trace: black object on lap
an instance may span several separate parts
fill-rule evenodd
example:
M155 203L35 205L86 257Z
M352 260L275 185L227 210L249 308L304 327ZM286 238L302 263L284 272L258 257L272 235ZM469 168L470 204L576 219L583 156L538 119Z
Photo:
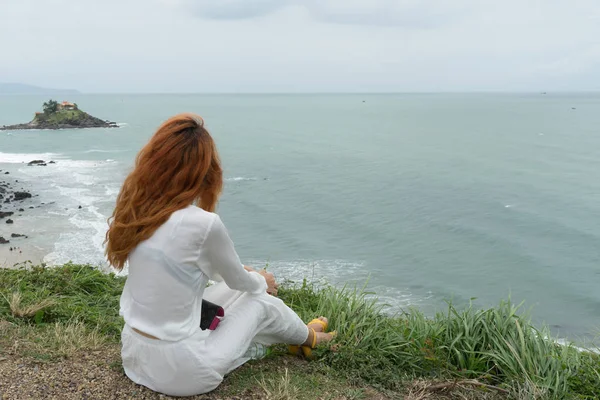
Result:
M202 300L201 313L201 317L200 328L203 330L214 330L218 325L220 321L220 318L224 316L224 309L220 306L206 300Z

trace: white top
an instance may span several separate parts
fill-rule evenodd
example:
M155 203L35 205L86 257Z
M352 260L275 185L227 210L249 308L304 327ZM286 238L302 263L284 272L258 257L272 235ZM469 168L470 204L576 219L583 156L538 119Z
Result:
M202 297L208 280L223 281L232 289L253 294L263 294L267 288L266 280L258 273L245 270L224 225L218 215L194 206L174 212L166 222L156 230L150 238L140 243L130 254L128 260L129 273L120 301L120 313L128 325L162 340L175 341L189 337L199 330Z

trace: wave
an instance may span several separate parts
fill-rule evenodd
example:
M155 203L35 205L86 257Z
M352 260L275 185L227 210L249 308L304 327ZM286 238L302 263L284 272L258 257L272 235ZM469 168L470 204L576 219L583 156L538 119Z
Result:
M40 159L48 161L51 160L59 160L64 158L63 154L57 153L4 153L0 152L0 163L27 163L33 160L38 160Z
M98 175L98 168L115 163L106 161L56 159L56 163L45 167L32 167L26 166L19 169L19 172L29 177L40 179L44 179L52 186L59 188L62 186L69 188L78 189L72 187L73 183L78 183L87 186L92 186L104 177Z
M91 149L89 150L88 150L81 152L85 154L96 153L120 153L130 151L128 150L123 150L125 149L119 150L109 150L95 149Z

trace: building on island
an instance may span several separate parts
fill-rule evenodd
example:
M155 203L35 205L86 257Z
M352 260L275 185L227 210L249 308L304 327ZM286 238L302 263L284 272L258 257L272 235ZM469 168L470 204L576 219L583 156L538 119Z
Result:
M61 110L75 110L77 109L77 105L74 103L64 101L58 105L58 109Z

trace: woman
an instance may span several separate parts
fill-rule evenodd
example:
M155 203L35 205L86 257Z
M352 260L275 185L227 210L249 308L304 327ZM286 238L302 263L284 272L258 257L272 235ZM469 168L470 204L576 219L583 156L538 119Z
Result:
M128 277L121 297L120 312L126 322L122 332L122 358L125 372L130 379L155 391L175 396L188 396L212 391L222 382L223 376L250 359L248 351L253 343L265 344L284 343L312 347L331 338L325 331L328 323L323 317L306 324L276 296L278 286L272 274L265 271L256 272L241 263L226 229L218 215L214 213L223 182L221 166L215 145L200 116L182 113L164 122L137 157L134 169L126 179L119 195L106 237L106 255L111 265L120 270L128 263ZM202 299L221 305L225 310L225 317L215 330L200 330ZM220 282L206 288L209 279Z

